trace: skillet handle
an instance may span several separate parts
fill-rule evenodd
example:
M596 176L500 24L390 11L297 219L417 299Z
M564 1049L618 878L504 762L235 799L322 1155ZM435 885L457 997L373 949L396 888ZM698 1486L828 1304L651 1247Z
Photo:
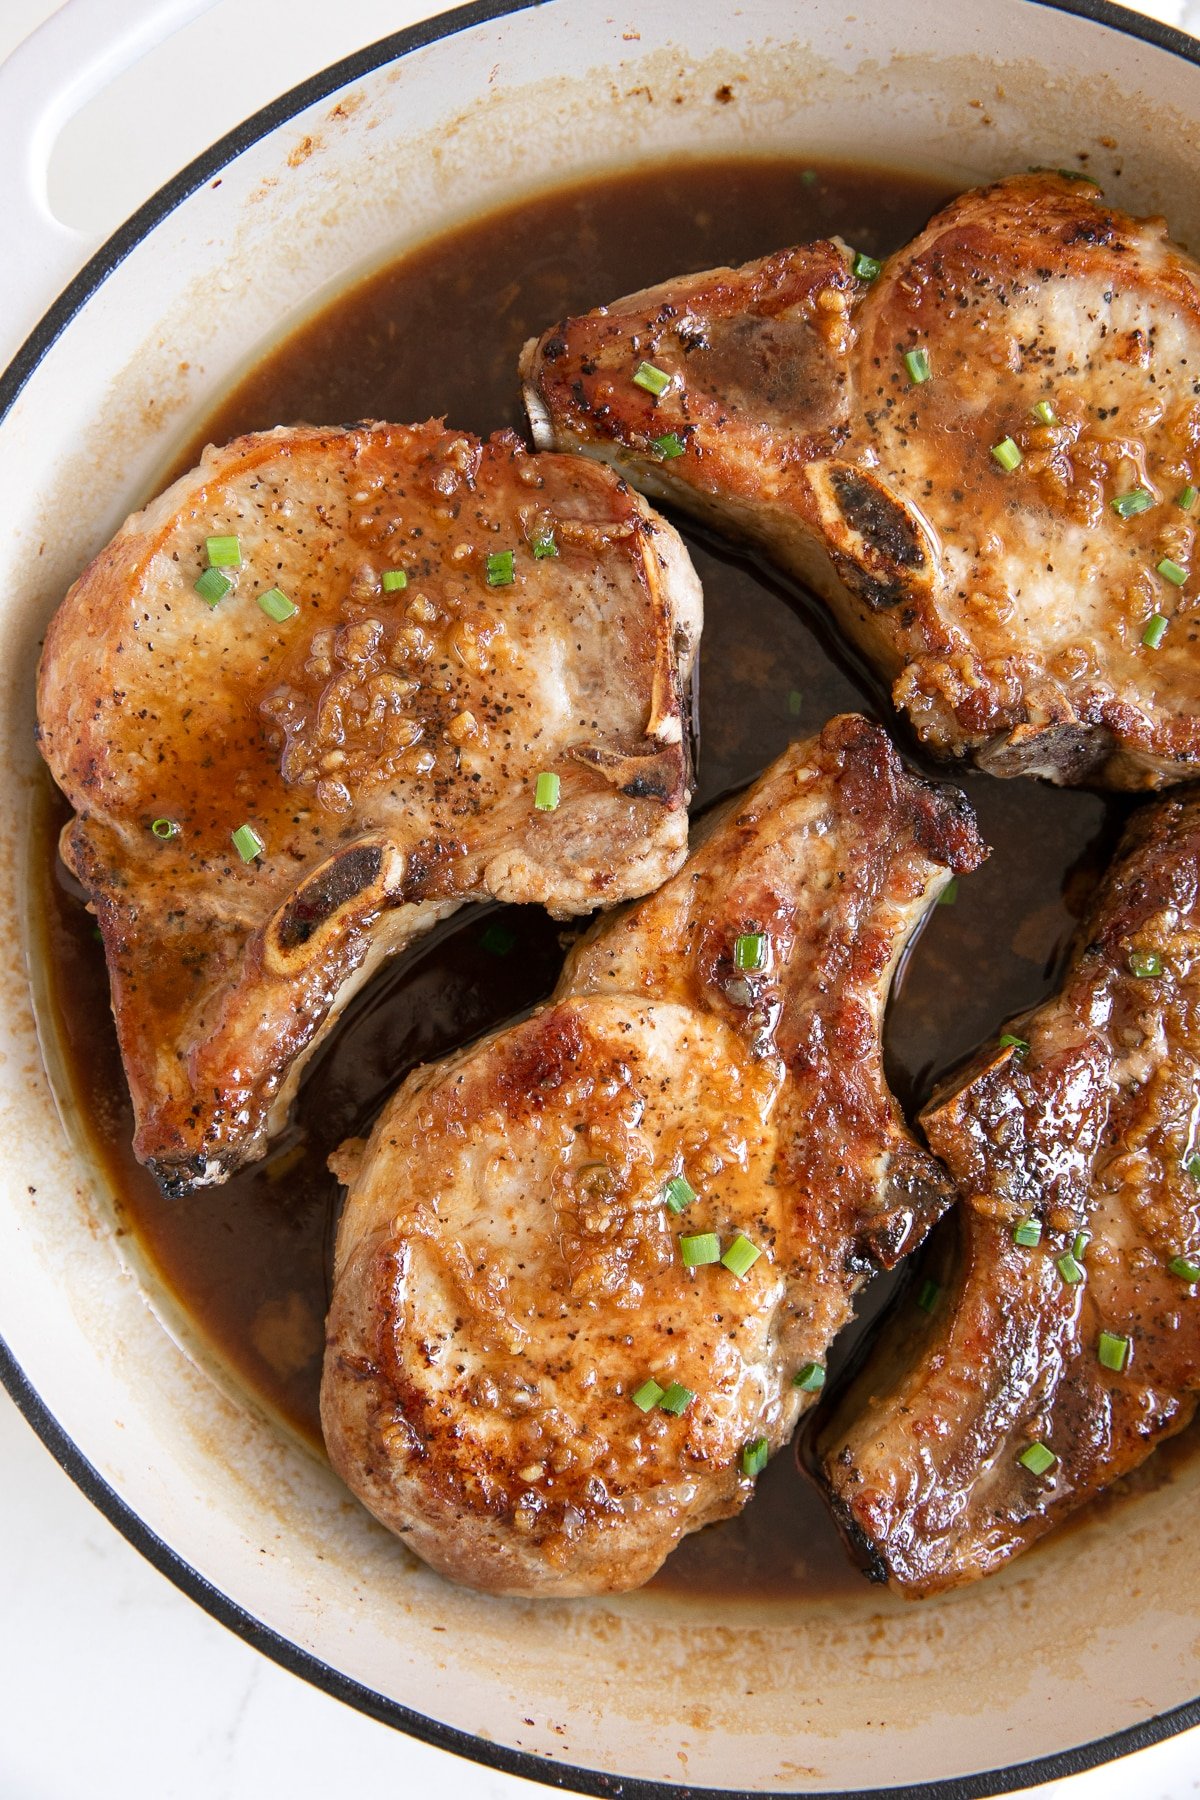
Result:
M5 253L0 259L0 366L15 353L41 315L98 246L93 237L60 224L49 209L47 184L50 155L62 127L86 101L158 43L211 6L215 0L68 0L0 66L0 216L6 227Z

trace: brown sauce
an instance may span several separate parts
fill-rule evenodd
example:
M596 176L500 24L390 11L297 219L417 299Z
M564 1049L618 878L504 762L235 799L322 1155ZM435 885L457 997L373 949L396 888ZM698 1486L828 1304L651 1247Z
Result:
M179 468L190 467L203 443L281 423L446 417L478 433L524 424L515 372L521 342L560 318L657 280L836 232L867 253L882 255L912 236L950 189L888 171L776 161L680 162L549 194L438 239L349 292L269 354L212 415ZM317 1398L330 1251L339 1193L324 1158L344 1137L364 1130L408 1069L523 1011L549 993L561 965L564 931L535 909L467 909L390 966L354 1005L307 1075L291 1132L265 1163L184 1201L167 1201L131 1156L132 1117L111 1023L103 962L91 920L53 855L62 802L56 802L44 863L56 1012L78 1096L123 1218L188 1312L241 1382L309 1438L319 1440ZM906 1108L915 1109L940 1073L1048 990L1082 899L1117 830L1119 807L1093 794L963 775L993 858L934 914L899 983L887 1026L889 1074ZM679 520L705 588L698 807L756 775L789 742L851 706L883 717L911 756L912 738L803 592ZM821 1504L785 1456L777 1458L743 1517L700 1534L676 1551L659 1581L796 1594L858 1584Z

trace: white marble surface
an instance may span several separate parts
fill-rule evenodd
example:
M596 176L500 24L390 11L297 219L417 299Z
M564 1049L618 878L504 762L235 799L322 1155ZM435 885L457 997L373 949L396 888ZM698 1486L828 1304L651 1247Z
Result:
M110 1800L271 1800L277 1795L297 1800L353 1789L463 1800L516 1800L548 1790L450 1758L359 1715L275 1666L213 1621L140 1558L79 1493L0 1393L0 1800ZM266 58L276 93L336 57L434 9L418 0L344 0L336 8L310 0L221 0L208 21L192 26L172 52L182 79L161 81L150 104L132 107L123 81L65 131L53 169L52 195L63 216L101 232L118 222L156 184L264 99L260 72ZM1037 1790L1041 1800L1183 1800L1200 1793L1199 1729L1112 1765ZM55 8L54 0L0 0L0 61ZM200 92L197 70L216 45L237 48L201 105L178 106L178 94ZM1200 0L1154 0L1141 10L1200 31Z

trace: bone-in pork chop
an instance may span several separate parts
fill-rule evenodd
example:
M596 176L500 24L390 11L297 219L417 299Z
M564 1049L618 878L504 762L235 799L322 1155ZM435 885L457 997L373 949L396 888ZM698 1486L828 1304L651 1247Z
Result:
M993 772L1151 789L1200 772L1200 570L1192 574L1200 501L1200 271L1168 241L1161 221L1137 221L1107 206L1093 185L1042 173L1010 179L955 200L908 246L880 267L832 240L666 283L559 325L525 348L521 366L536 440L608 458L645 488L756 544L823 595L846 633L881 670L922 741L939 756L969 755Z
M280 1126L306 1057L360 982L387 956L470 898L536 902L565 917L649 892L677 868L686 850L690 763L684 719L701 617L700 587L678 536L611 472L573 457L531 457L511 433L481 442L434 424L269 431L216 450L125 526L72 588L50 627L39 676L42 751L77 815L63 833L63 855L90 896L105 942L118 1035L136 1112L136 1151L170 1192L224 1179Z
M848 1537L875 1576L916 1595L951 1587L998 1567L1115 1479L1140 1465L1158 1442L1189 1422L1200 1383L1200 794L1152 805L1135 819L1080 931L1078 948L1060 993L1006 1032L922 1117L929 1142L957 1179L964 1198L919 1285L905 1297L817 1442L818 1465Z
M908 1133L884 1077L879 1033L896 960L954 870L973 868L983 854L966 804L907 773L880 728L850 714L784 755L713 823L681 872L656 895L599 924L570 957L554 999L524 1022L407 1079L385 1110L368 1144L344 1146L334 1165L350 1187L339 1231L322 1396L322 1419L333 1464L372 1511L436 1568L484 1590L558 1596L632 1588L648 1579L683 1534L736 1511L822 1381L825 1353L867 1271L903 1257L950 1200L951 1183Z

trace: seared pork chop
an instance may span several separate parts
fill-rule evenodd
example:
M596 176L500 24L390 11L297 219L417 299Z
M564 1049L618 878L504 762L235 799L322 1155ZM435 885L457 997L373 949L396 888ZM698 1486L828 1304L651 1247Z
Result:
M537 442L606 457L643 487L752 542L817 590L884 677L924 743L939 756L969 755L991 772L1152 789L1200 770L1200 614L1192 566L1200 500L1200 282L1196 265L1168 241L1162 221L1136 221L1107 206L1094 186L1047 173L1017 177L956 199L880 271L834 240L666 283L556 326L522 353L527 405Z
M648 892L676 869L686 851L690 764L684 713L701 620L700 587L678 536L613 474L572 457L531 457L511 433L485 443L433 424L280 429L217 448L125 527L72 587L49 629L38 680L41 748L77 814L62 836L63 857L86 889L103 933L120 1047L134 1100L137 1154L172 1193L224 1179L281 1126L305 1060L357 986L376 965L468 899L538 902L563 918Z
M332 1463L367 1506L438 1570L484 1590L558 1596L635 1588L650 1577L683 1534L738 1510L819 1384L825 1354L865 1273L910 1251L952 1195L944 1171L912 1140L884 1078L879 1033L896 960L953 872L975 867L983 853L965 802L908 774L880 729L851 714L787 753L715 820L681 872L653 897L599 924L570 957L553 999L526 1021L407 1079L384 1111L368 1144L346 1146L333 1165L350 1186L338 1235L321 1412Z
M875 1575L914 1595L936 1592L994 1570L1122 1474L1193 1417L1200 1379L1200 794L1191 793L1137 814L1082 929L1062 990L992 1045L922 1116L929 1142L960 1183L963 1199L921 1287L905 1297L817 1442L818 1466L848 1536Z

